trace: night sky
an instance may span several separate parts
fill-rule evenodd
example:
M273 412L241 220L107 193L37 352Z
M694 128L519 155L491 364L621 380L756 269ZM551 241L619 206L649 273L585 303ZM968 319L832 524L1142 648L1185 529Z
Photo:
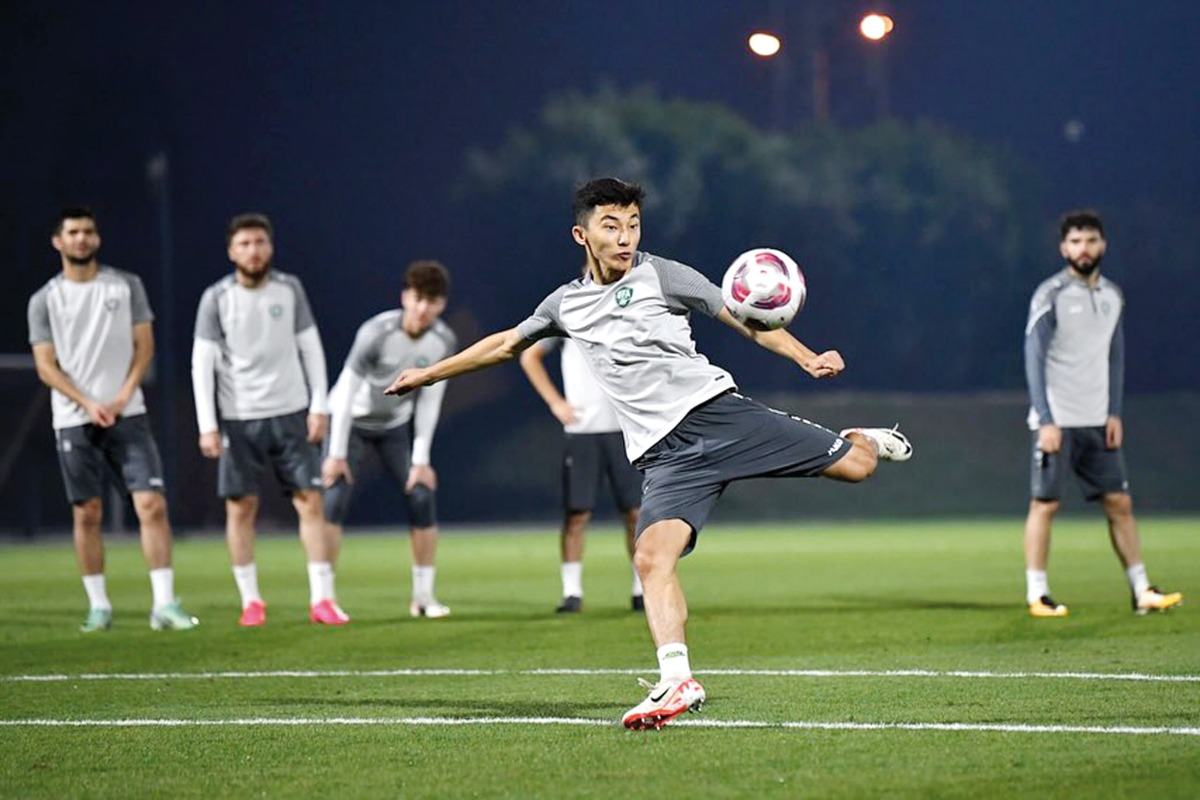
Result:
M506 220L523 215L519 197L482 216L466 214L454 199L469 148L495 149L513 125L533 126L546 99L569 91L654 86L663 97L724 104L760 126L809 114L804 79L797 75L782 102L773 94L779 65L750 56L744 39L758 27L782 31L794 59L805 18L803 3L710 1L334 2L81 3L10 0L0 5L0 255L15 280L1 299L0 352L27 353L26 300L60 265L48 242L50 221L60 205L84 203L98 211L104 238L101 260L142 274L158 317L159 363L186 392L191 328L200 291L230 269L224 253L224 224L237 212L261 209L276 222L276 264L305 280L324 338L333 379L360 321L395 302L404 265L415 258L436 257L450 265L455 281L450 310L473 320L463 339L514 324L578 266L569 238L568 204L544 225L562 230L563 250L549 254L506 232ZM869 118L873 102L865 81L874 58L882 57L890 112L903 121L926 119L1017 153L1047 184L1046 225L1066 206L1174 208L1194 231L1200 220L1200 55L1200 9L1184 1L915 0L907 3L822 3L831 58L834 117L851 126ZM897 28L883 45L864 42L855 31L857 20L867 9L890 12ZM1200 388L1195 361L1172 359L1154 389ZM169 157L168 217L147 179L147 162L158 152ZM494 287L519 281L521 307L496 307ZM1110 220L1110 261L1119 264L1121 220ZM984 388L1022 389L1023 376L1004 374ZM1058 265L1053 236L1046 237L1046 275ZM698 266L717 278L728 254ZM644 248L654 250L654 219L648 219ZM171 239L165 270L163 232ZM1033 284L1013 289L1027 298Z

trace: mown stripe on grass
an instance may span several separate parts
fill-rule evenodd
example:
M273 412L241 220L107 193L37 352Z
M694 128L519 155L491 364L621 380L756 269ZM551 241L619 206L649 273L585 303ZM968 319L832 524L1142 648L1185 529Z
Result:
M184 727L329 726L399 726L552 725L617 727L618 723L608 720L584 718L531 717L472 717L442 718L438 717L370 718L335 717L329 718L159 719L42 719L0 720L0 727ZM982 732L1044 734L1147 735L1200 736L1200 727L1083 726L1050 724L845 722L825 721L683 720L671 724L675 727L851 731Z
M443 669L229 671L156 673L97 673L0 676L0 682L33 682L242 679L287 678L362 678L395 677L546 675L587 676L639 675L651 673L646 669L600 668L594 669L550 668L519 670L491 669L450 669ZM1200 682L1200 675L1160 675L1144 673L1032 672L948 671L917 669L884 670L747 669L711 669L698 671L697 675L840 678L845 677L896 678L1033 679L1057 679L1103 681L1180 682Z

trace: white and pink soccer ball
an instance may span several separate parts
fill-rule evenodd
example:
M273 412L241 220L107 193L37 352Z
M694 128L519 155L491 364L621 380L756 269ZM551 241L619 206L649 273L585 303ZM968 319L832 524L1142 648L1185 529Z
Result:
M806 282L803 274L794 260L782 251L768 248L754 248L739 255L727 269L722 284L722 293L725 306L735 318L749 327L761 330L773 330L787 326L803 307L806 297Z

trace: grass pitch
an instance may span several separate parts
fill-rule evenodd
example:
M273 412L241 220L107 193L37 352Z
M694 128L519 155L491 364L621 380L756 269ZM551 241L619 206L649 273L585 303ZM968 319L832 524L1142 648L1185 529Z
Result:
M341 629L315 628L306 622L307 589L301 550L294 538L263 538L259 544L260 583L269 603L269 625L257 631L236 628L237 600L221 540L184 538L176 546L177 591L203 624L193 633L151 632L146 624L150 590L135 542L117 540L109 545L109 590L116 609L112 633L77 634L86 607L69 544L4 547L0 636L0 795L19 797L613 797L651 792L700 797L1194 797L1200 794L1200 617L1192 607L1142 619L1130 614L1126 584L1099 519L1059 521L1055 534L1051 586L1072 613L1064 620L1032 620L1025 613L1019 518L1003 522L946 521L896 524L713 525L681 567L691 609L692 664L710 697L706 710L660 732L628 733L617 724L621 713L643 697L634 677L655 678L654 652L642 618L628 610L629 567L616 531L595 527L585 556L585 613L572 617L552 614L559 595L556 533L546 530L445 534L439 555L439 597L455 610L448 620L409 620L406 536L348 534L338 575L340 600L355 621ZM1161 585L1200 598L1200 526L1195 519L1148 519L1141 526L1151 577Z

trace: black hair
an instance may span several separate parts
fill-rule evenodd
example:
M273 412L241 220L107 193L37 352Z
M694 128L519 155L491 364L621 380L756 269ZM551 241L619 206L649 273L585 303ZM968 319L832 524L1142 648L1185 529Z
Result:
M70 206L61 208L54 224L53 232L55 236L61 233L65 221L75 219L90 219L98 229L98 224L94 213L88 206Z
M585 225L593 210L600 206L611 205L622 207L637 206L640 210L646 193L639 184L627 182L613 177L607 177L593 180L579 187L575 193L573 203L573 212L575 223L581 226Z
M227 245L231 243L234 236L237 232L247 229L258 229L266 232L268 239L273 239L273 227L268 217L261 213L250 212L237 215L231 219L227 231Z
M444 298L448 296L450 281L448 270L443 264L435 260L418 260L412 262L407 269L405 279L405 288L415 290L419 296L430 298Z
M1098 213L1092 210L1074 210L1063 215L1060 220L1060 237L1065 240L1069 232L1074 229L1081 230L1095 230L1103 237L1104 233L1102 220Z

